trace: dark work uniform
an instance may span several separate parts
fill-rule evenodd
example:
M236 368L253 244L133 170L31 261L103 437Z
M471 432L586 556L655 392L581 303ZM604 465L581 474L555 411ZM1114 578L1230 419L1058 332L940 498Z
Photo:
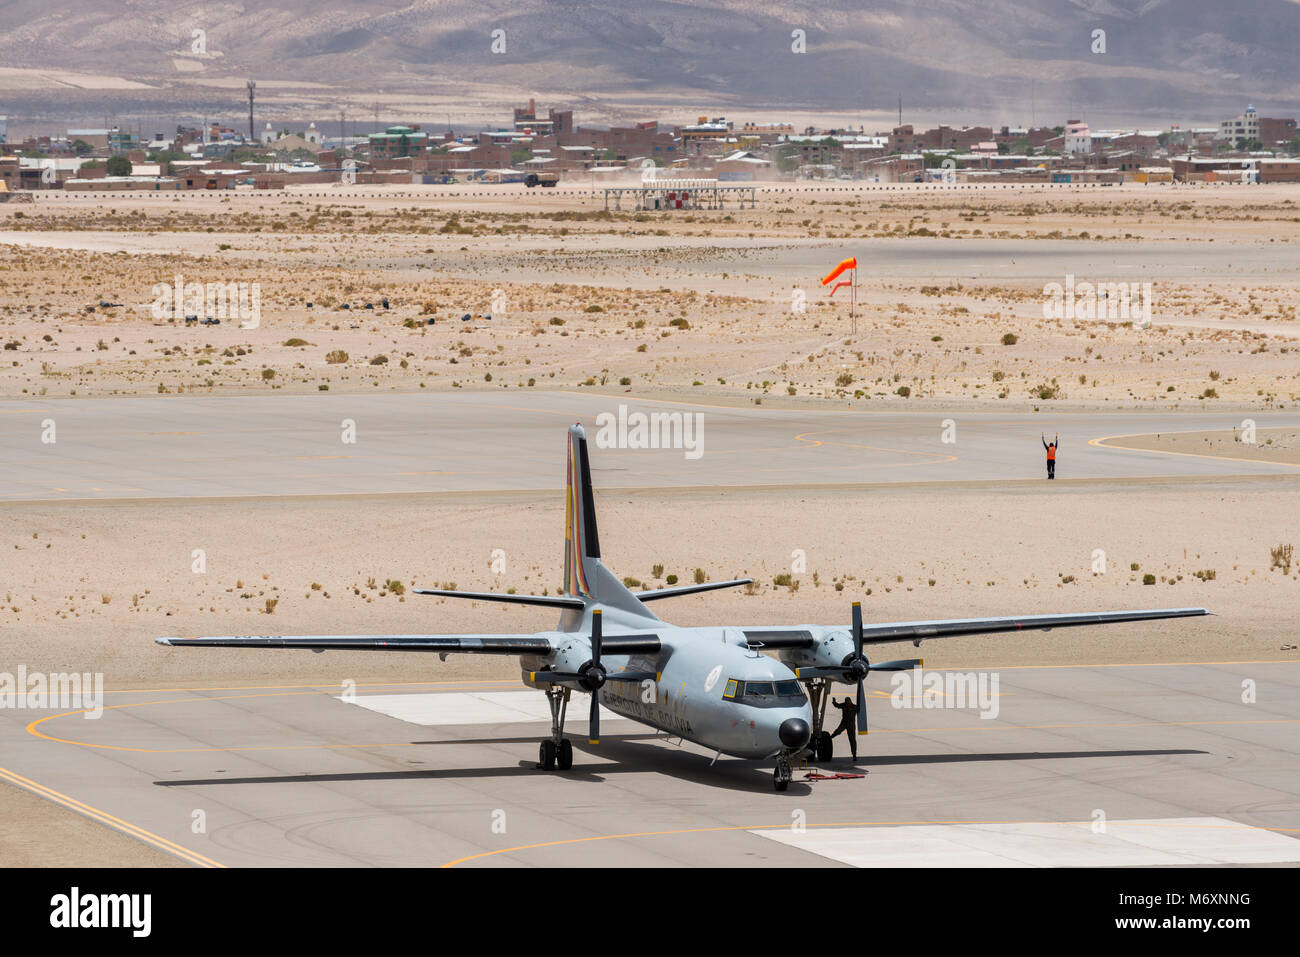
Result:
M1047 471L1049 479L1054 479L1055 475L1056 455L1059 438L1053 443L1049 444L1042 440L1047 453Z
M831 735L832 739L842 732L846 732L853 758L856 759L856 742L855 721L858 709L853 699L846 697L843 702L836 702L832 699L833 706L841 710L842 716L839 726Z

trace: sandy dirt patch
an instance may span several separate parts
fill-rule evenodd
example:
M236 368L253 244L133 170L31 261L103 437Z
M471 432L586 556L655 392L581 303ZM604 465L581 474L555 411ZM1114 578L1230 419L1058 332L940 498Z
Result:
M1288 464L1300 466L1300 431L1293 429L1256 429L1252 432L1247 427L1243 429L1118 436L1097 440L1097 444L1104 446L1181 454Z
M680 625L847 623L851 600L862 599L868 622L1194 605L1209 607L1216 617L1192 621L938 641L923 647L932 665L1222 660L1293 656L1293 622L1300 568L1270 568L1270 547L1300 540L1300 493L1289 480L1269 478L1179 485L1171 482L975 484L954 488L801 489L598 493L605 562L617 573L655 588L673 574L688 582L699 567L708 578L754 577L757 586L660 603L655 612ZM526 633L555 627L554 615L542 610L411 595L414 585L556 593L560 575L562 504L512 493L184 502L169 501L0 506L0 547L9 555L5 602L6 659L38 671L103 671L107 688L154 687L157 682L416 680L518 676L514 660L453 656L445 664L411 655L166 649L152 644L155 636L209 634ZM505 549L506 573L492 574L493 548ZM683 540L671 515L690 518L692 536ZM204 550L205 573L193 573L193 549ZM791 571L797 549L807 557L804 572ZM773 583L791 573L796 588Z

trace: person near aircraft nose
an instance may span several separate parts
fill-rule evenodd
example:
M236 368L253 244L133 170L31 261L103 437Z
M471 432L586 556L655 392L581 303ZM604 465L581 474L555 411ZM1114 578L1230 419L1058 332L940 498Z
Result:
M1040 437L1044 448L1046 451L1046 461L1048 477L1049 480L1054 479L1057 451L1059 443L1059 434L1054 437L1053 443L1046 443L1044 435L1040 433Z
M832 704L842 712L840 724L831 735L832 739L842 732L847 732L852 757L855 761L857 756L856 747L855 721L858 711L858 706L851 697L846 696L842 702L837 701L832 697Z

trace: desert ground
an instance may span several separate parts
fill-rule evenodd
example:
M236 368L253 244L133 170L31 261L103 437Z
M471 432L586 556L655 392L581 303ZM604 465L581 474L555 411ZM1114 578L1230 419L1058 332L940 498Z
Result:
M52 193L33 204L0 206L1 396L227 394L242 391L617 389L643 395L862 408L925 403L1094 408L1283 408L1296 401L1298 197L1288 186L960 187L768 186L753 208L673 212L605 211L602 190L581 184L549 194L513 186L387 188L113 198ZM1074 282L1150 284L1151 328L1134 315L1045 317L1044 286ZM221 325L185 325L184 315L221 318L218 302L168 311L156 288L172 285L245 283L259 287L259 324L228 310ZM856 334L846 289L829 298L819 279L848 254L859 258Z
M860 599L869 622L1080 611L1115 608L1206 606L1216 618L1119 628L946 639L923 645L927 663L947 667L1110 661L1141 662L1296 657L1296 634L1274 629L1295 607L1300 564L1274 565L1270 547L1300 538L1293 479L1269 478L1208 481L1204 489L1161 482L1082 484L1063 498L1043 483L1005 487L742 490L609 494L598 500L606 565L648 587L662 587L668 574L688 581L699 567L711 581L752 576L756 586L660 603L656 613L675 624L847 622L849 601ZM161 649L151 641L161 635L303 633L526 633L555 627L552 611L414 595L414 587L555 593L559 582L563 499L507 494L151 501L5 507L3 549L18 565L6 583L6 652L36 671L83 671L94 661L110 688L157 687L157 682L265 680L337 683L345 678L518 678L515 660L452 655L445 663L405 655ZM210 572L195 576L180 542L210 543ZM791 551L803 547L807 571L790 575ZM684 539L677 524L654 516L688 516L692 535ZM505 572L492 571L492 549L506 551ZM1093 550L1106 551L1104 571L1092 572Z
M944 640L924 646L927 666L954 668L1296 661L1300 569L1289 548L1300 536L1300 427L1272 419L1243 442L1254 415L1288 415L1300 400L1299 186L875 189L856 184L764 184L754 208L668 212L606 211L601 190L580 182L550 193L513 187L333 188L168 196L39 195L35 204L0 204L0 399L15 419L40 402L289 395L492 393L530 407L559 392L735 409L871 415L878 412L1013 413L1086 417L1101 449L1159 453L1157 473L1136 478L964 480L957 470L891 485L758 485L743 474L711 488L597 488L605 562L619 574L656 588L669 576L754 577L755 586L678 600L656 611L675 624L839 622L859 598L869 621L1205 605L1213 617L1118 628ZM542 592L558 588L563 502L556 490L440 489L432 479L426 492L88 499L73 492L0 502L0 671L99 671L114 690L518 679L513 660L163 649L152 638L188 634L529 632L554 626L553 616L531 609L413 596L412 585ZM160 863L174 858L0 783L0 860L19 863ZM225 315L219 325L186 325L183 314L157 316L157 286L182 282L259 284L260 317ZM1150 327L1137 316L1045 316L1045 285L1074 282L1152 284ZM847 255L860 259L855 318L843 289L830 299L819 278ZM197 576L186 558L196 540L221 559ZM1107 429L1109 415L1149 413L1150 429ZM56 847L31 845L32 828L61 828ZM1189 414L1222 416L1216 428L1179 424ZM1189 457L1222 465L1216 474L1187 473ZM806 550L807 568L790 577L792 549ZM493 547L508 548L507 570L492 569Z

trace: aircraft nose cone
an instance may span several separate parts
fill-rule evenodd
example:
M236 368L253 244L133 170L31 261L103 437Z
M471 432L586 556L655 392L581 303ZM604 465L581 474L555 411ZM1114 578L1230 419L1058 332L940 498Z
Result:
M810 725L801 718L789 718L782 722L779 728L779 736L783 745L790 749L800 748L807 744L810 738Z

